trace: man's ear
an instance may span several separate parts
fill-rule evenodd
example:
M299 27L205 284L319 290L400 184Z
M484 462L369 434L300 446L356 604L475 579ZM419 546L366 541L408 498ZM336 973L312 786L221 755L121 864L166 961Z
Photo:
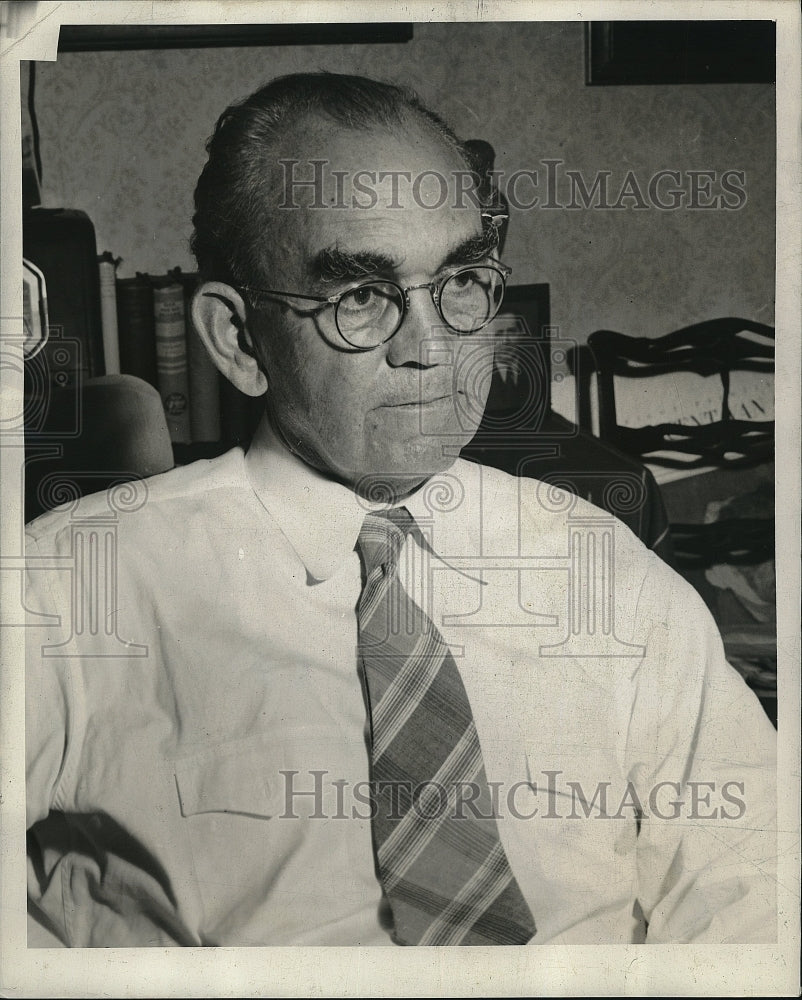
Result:
M228 380L244 393L255 397L264 394L268 385L266 376L256 356L250 334L247 329L247 310L241 295L231 286L224 283L211 281L201 284L196 291L192 301L192 320L215 365Z

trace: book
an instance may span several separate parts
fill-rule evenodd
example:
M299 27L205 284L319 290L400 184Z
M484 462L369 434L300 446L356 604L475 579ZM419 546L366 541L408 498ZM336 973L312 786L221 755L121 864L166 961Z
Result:
M196 274L174 268L159 279L139 272L134 279L116 279L117 313L121 370L145 379L159 390L165 403L165 411L178 461L187 462L239 445L247 446L264 409L264 397L254 398L239 391L218 372L192 322L191 303L198 279ZM183 332L183 341L178 338L179 314ZM187 400L186 409L179 412L182 398ZM159 324L157 349L157 315Z
M153 289L153 310L155 329L156 355L158 387L164 407L171 439L175 443L189 443L191 439L184 295L183 285L170 276L167 284L159 285Z
M220 417L220 389L217 369L193 324L191 312L192 298L198 282L196 274L185 274L175 267L169 274L182 285L184 292L185 322L188 366L190 418L191 435L193 443L220 441L221 436Z
M109 251L105 251L98 259L103 349L105 374L117 374L121 372L120 362L116 294L116 271L117 263Z
M121 373L137 376L158 389L153 291L152 283L147 275L138 272L134 278L117 279L116 288L118 336Z

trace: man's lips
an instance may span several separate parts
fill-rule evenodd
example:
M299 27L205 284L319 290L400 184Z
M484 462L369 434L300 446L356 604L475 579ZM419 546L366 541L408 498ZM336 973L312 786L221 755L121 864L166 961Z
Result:
M380 408L411 409L446 401L452 401L456 395L462 394L461 389L456 392L450 390L434 394L430 394L424 397L421 396L383 403Z
M423 406L446 400L452 400L452 393L429 397L424 399L420 398L408 401L388 404L387 405L393 408L411 408Z

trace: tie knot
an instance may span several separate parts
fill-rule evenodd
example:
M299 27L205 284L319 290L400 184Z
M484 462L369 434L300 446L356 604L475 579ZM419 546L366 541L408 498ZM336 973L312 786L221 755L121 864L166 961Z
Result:
M396 565L400 551L403 546L406 536L415 524L413 517L404 506L366 515L357 542L357 549L362 556L367 576L380 566L385 566L392 570Z

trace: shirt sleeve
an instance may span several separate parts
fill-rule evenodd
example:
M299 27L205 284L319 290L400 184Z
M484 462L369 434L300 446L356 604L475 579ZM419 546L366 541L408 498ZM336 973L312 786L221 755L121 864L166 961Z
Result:
M644 659L638 675L627 749L629 775L642 810L638 844L638 900L648 925L647 942L768 943L776 941L776 734L755 695L726 660L718 630L703 601L688 583L655 561L639 600L639 618L652 621Z

